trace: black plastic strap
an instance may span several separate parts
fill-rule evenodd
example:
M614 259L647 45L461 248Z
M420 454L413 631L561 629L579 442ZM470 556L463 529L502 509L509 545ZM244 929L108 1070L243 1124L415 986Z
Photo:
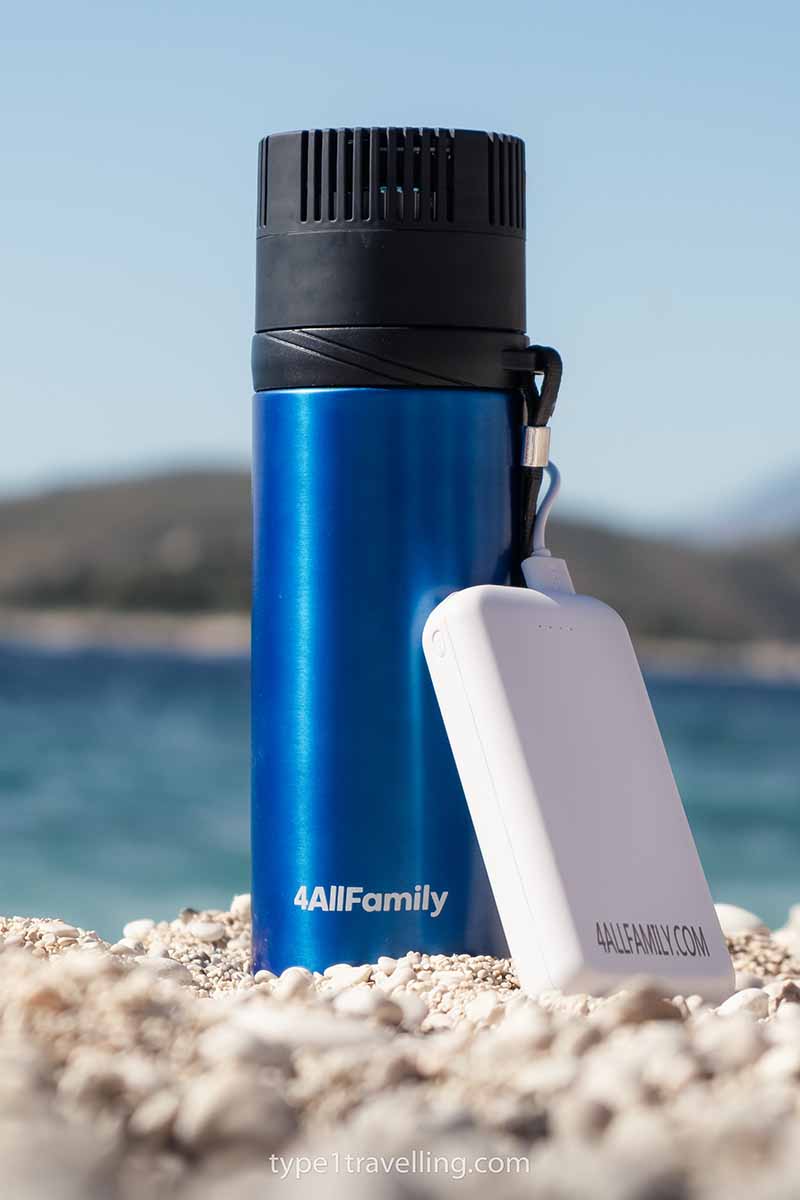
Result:
M504 351L503 364L506 368L518 372L525 378L521 385L525 391L527 411L525 424L536 426L546 425L553 415L559 391L563 370L563 364L560 354L552 347L534 345L524 349L512 349ZM534 378L538 375L542 376L541 384L537 386Z
M519 372L525 378L521 385L525 396L526 414L525 424L532 426L545 426L553 415L559 391L563 370L561 355L554 348L535 345L523 350L506 350L503 357L504 366ZM539 494L543 478L543 469L523 467L521 471L520 492L520 562L528 557L532 551L534 528ZM543 376L538 387L535 378L539 375Z

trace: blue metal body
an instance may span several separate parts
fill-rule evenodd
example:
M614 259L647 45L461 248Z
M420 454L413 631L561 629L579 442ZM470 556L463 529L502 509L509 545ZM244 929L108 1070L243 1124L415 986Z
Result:
M479 582L506 582L511 560L515 443L520 418L514 398L506 392L429 389L321 389L256 393L254 400L254 567L252 689L252 823L254 967L279 971L294 963L318 970L338 961L362 962L415 949L431 953L502 953L504 942L421 649L421 631L428 613L448 592Z

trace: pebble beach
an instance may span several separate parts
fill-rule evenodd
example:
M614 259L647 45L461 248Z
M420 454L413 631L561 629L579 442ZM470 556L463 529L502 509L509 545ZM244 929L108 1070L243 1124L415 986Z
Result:
M269 1195L397 1198L471 1196L628 1200L788 1200L800 1191L800 906L780 930L769 931L753 913L727 905L717 907L737 973L735 993L714 1008L697 996L666 996L644 977L609 998L546 992L533 999L520 992L511 962L484 957L405 955L359 966L333 965L321 975L291 967L280 976L249 972L249 896L236 896L228 911L183 910L172 922L132 919L115 944L57 919L0 918L0 1174L3 1195L16 1200L253 1200Z

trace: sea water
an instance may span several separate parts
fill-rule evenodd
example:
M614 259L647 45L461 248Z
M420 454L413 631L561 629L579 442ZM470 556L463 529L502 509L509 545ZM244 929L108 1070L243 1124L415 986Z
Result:
M119 937L124 922L135 917L172 918L181 907L226 907L233 893L249 890L248 741L249 671L247 659L100 650L51 651L0 645L0 913L59 916L111 938ZM774 926L782 922L789 904L800 900L800 685L756 682L750 679L649 675L648 685L714 897L751 908Z

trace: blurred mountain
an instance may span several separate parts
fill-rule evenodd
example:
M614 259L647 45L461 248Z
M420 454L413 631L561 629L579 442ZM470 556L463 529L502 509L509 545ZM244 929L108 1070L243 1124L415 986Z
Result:
M54 490L34 496L0 500L0 605L39 608L95 608L189 612L244 611L249 603L250 521L249 476L241 470L195 470ZM713 547L645 537L576 520L554 520L550 532L550 547L567 558L577 587L603 598L619 610L637 635L696 638L726 642L768 639L800 640L800 532L780 539L754 540L740 547Z
M248 473L234 470L197 470L63 488L31 496L0 501L0 603L44 607L92 606L113 608L205 611L246 608L249 603L250 485Z
M744 493L731 503L716 506L690 535L707 543L740 543L747 539L779 538L792 535L800 529L800 466L774 476L750 489L745 488Z

